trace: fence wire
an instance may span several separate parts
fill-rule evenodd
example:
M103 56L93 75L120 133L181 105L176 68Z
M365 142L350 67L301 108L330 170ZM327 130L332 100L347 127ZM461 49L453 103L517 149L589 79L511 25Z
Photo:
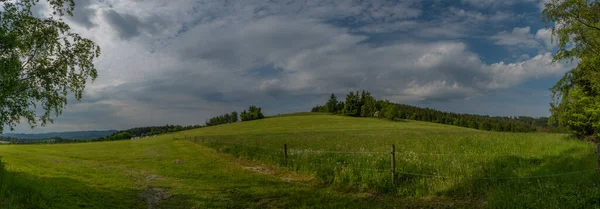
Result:
M525 155L539 156L533 154L527 153L431 153L409 152L395 152L395 155L416 155L439 156L491 156L514 155L521 156ZM320 150L298 149L288 149L289 154L317 153L315 154L390 154L390 152L362 151L336 151ZM238 143L218 141L207 141L208 143L223 144L227 144L243 146L258 148L268 150L273 150L282 151L282 148L276 148L261 146ZM596 153L573 153L569 156L586 156L597 155ZM544 155L539 155L540 156Z
M450 179L465 178L487 180L499 180L522 179L550 178L577 174L595 171L599 171L599 169L590 169L575 171L540 175L522 176L512 176L482 177L470 176L466 175L462 176L453 176L408 172L396 170L393 173L398 174L431 178ZM287 159L279 155L284 151L282 149L238 143L218 141L214 140L207 140L202 143L226 144L257 148L267 150L278 151L277 155L260 154L258 153L247 154L248 157L256 156L260 156L284 160L289 163L292 162L300 162L295 159ZM351 152L336 151L316 150L288 149L290 153L298 154L311 153L325 154L329 153L334 154L391 154L391 152L371 152L367 151ZM361 167L349 166L343 166L311 162L304 165L319 166L323 168L327 168L334 169L339 168L370 171L377 172L392 172L392 170ZM480 154L460 153L456 154L448 153L426 153L404 152L395 152L395 155L419 155L442 156L492 156L507 155L505 154ZM597 155L596 153L575 153L571 156L578 156ZM511 153L509 155L522 155L524 154ZM199 138L193 138L197 140Z

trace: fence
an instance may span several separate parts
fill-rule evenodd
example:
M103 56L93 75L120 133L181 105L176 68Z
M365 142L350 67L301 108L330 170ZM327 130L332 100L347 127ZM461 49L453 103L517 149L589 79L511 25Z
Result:
M261 156L271 158L279 158L284 166L288 166L290 162L294 162L297 160L289 159L290 155L304 154L308 153L325 154L336 154L359 155L386 154L390 154L390 170L364 167L352 167L352 169L360 170L364 170L376 172L390 172L391 176L391 183L396 184L396 177L398 174L430 178L435 178L446 179L457 178L457 176L452 176L432 174L408 172L395 169L397 166L397 156L408 155L417 155L440 156L446 157L461 156L492 156L489 154L453 153L416 153L412 152L408 153L404 153L396 152L395 144L391 144L391 152L375 152L369 151L351 152L337 151L315 150L290 149L287 143L282 144L281 148L266 147L248 144L230 142L215 140L209 140L198 137L194 137L190 138L186 136L185 138L195 140L203 143L207 143L238 146L243 147L261 149L276 152L281 152L281 157L277 157L272 155L267 155L255 153L253 155ZM597 156L598 167L588 169L564 172L539 175L521 176L501 176L479 177L475 177L471 179L492 180L527 179L547 178L571 175L595 171L600 172L600 144L597 144L595 153L584 153L570 154L573 155L581 155L585 156L589 155L593 155ZM329 166L333 169L338 167L330 165L316 163L309 163L311 164L323 166ZM504 153L517 155L521 153Z

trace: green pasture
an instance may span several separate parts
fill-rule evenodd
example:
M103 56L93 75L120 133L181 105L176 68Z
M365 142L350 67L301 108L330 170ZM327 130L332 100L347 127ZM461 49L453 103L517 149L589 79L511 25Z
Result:
M534 133L496 133L423 122L357 118L318 114L296 114L185 131L149 139L69 144L41 145L0 145L0 208L242 208L600 208L600 177L597 170L597 158L593 144L568 138L566 135ZM392 184L391 163L391 145L395 144L396 184ZM288 149L288 158L284 160L283 149L285 143Z

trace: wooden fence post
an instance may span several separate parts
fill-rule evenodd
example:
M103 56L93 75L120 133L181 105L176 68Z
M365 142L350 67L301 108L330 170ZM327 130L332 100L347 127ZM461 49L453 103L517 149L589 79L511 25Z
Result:
M287 144L284 144L284 154L283 152L284 156L284 164L287 165L288 158L287 151Z
M395 144L392 144L391 155L391 170L392 184L395 185L395 166L396 168L395 159Z

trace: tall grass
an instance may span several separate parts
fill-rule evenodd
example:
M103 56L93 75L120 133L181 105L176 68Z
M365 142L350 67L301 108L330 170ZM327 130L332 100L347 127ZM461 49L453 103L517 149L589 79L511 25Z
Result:
M313 176L325 183L344 188L413 197L442 196L471 199L485 199L493 207L546 207L567 206L576 207L587 206L600 207L599 175L593 170L598 167L592 144L569 139L566 135L538 133L496 133L414 121L392 122L376 119L353 118L329 115L301 115L297 116L271 118L260 121L246 122L187 131L179 135L237 157L259 161ZM392 144L396 145L396 185L392 184L390 148ZM288 145L288 161L283 160L283 143ZM547 201L535 201L537 195L543 195Z

